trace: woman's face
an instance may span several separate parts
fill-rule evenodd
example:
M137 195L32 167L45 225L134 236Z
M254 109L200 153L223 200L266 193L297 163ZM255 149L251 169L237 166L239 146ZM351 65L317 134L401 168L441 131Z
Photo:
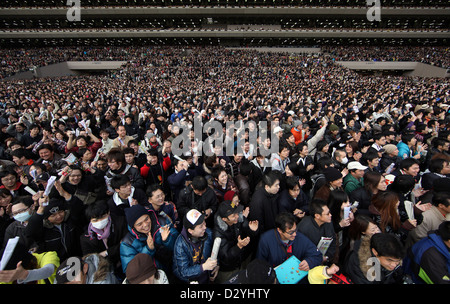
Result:
M5 207L9 204L10 204L12 200L12 196L10 195L4 195L6 196L0 195L0 206Z
M364 234L369 237L377 233L380 233L381 231L379 227L377 225L370 222L366 230L363 234Z
M219 174L218 179L219 184L225 185L227 183L228 177L227 173L224 171L223 171Z
M385 177L381 176L380 180L377 186L377 189L380 191L386 191L387 187L387 186L386 182Z
M82 172L79 170L73 170L70 174L68 179L69 183L73 185L77 185L81 182L82 176Z

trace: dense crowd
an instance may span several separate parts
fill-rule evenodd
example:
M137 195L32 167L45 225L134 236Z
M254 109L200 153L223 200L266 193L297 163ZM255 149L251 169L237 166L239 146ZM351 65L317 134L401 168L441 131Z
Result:
M169 48L168 47L84 51L87 56L126 57L128 62L121 70L102 75L7 81L0 82L0 182L0 233L3 249L17 241L10 259L0 274L0 281L19 283L53 283L118 284L159 283L180 284L267 283L284 282L274 268L294 256L299 260L299 269L308 273L299 283L354 283L359 284L448 283L449 213L449 84L447 79L363 76L335 64L330 56L233 50L217 47ZM188 129L218 121L223 128L223 146L211 145L212 129L205 129L200 138ZM54 49L38 51L58 60L66 56L78 56L81 50ZM188 143L182 142L184 153L179 153L179 136L187 132ZM380 266L373 276L368 258L376 259ZM213 250L216 237L221 239L218 251Z
M12 48L0 50L1 65L0 78L8 77L20 72L28 71L34 67L40 67L61 62L70 61L122 61L149 60L145 57L159 55L159 49L166 56L172 55L166 53L166 48L154 47L123 47L111 46L109 47L67 47L41 48L37 47L33 48ZM449 48L444 46L426 47L391 47L381 46L377 47L365 46L353 46L349 47L331 46L322 46L321 50L324 54L329 55L337 61L413 61L425 63L440 67L446 68L450 67L449 56Z

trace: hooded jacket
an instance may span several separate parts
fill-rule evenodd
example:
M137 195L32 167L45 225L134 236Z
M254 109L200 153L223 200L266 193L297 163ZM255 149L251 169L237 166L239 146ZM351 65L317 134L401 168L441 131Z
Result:
M217 238L217 237L221 238L221 242L218 257L221 271L230 271L235 270L240 267L242 262L253 252L249 251L251 247L248 245L240 249L237 245L238 236L240 235L242 240L249 235L250 241L255 240L256 242L256 236L258 235L258 231L253 231L250 229L248 220L240 212L238 223L230 226L224 222L220 215L215 215L214 237Z
M126 269L129 262L139 253L144 253L148 254L154 258L157 268L164 269L168 267L167 263L163 264L163 260L169 259L171 254L172 254L175 242L179 234L177 230L170 223L170 233L166 241L163 242L160 231L160 225L155 212L150 210L149 213L151 219L152 225L151 231L155 248L152 251L147 245L147 235L136 231L135 229L128 224L128 232L120 244L120 256L123 272L126 273Z
M197 281L201 284L208 282L209 271L203 271L202 265L211 255L213 243L213 232L208 228L206 229L205 236L206 236L204 240L194 240L188 236L187 230L183 227L182 231L175 242L173 260L173 272L176 277L183 282L187 283L191 281ZM194 259L194 248L199 245L201 250L199 256L195 256L195 262ZM194 244L194 242L201 242Z
M389 271L383 267L379 267L381 268L379 279L369 280L367 274L372 274L374 271L373 263L368 263L369 258L375 258L370 247L370 238L366 237L362 237L361 239L355 242L353 250L349 254L348 258L344 264L344 273L350 278L354 284L389 284L402 283L402 278L403 272L401 267L398 267L392 271Z

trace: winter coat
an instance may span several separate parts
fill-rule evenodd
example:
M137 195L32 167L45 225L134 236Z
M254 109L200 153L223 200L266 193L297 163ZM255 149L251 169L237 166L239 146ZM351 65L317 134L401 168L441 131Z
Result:
M150 249L147 245L147 235L138 232L132 227L128 226L128 232L122 240L120 244L120 257L122 265L123 273L126 273L126 269L129 262L139 253L144 253L148 254L154 258L157 268L167 270L168 264L171 258L176 240L179 234L177 230L170 223L170 233L167 239L163 242L160 231L160 224L154 212L149 210L150 219L151 217L152 226L151 231L154 244L154 250Z
M120 261L120 243L124 237L128 233L126 221L124 217L117 216L114 214L110 214L111 219L111 223L110 234L107 240L107 248L102 240L97 238L97 234L93 231L86 230L80 237L81 248L83 256L88 254L104 252L106 249L108 254L107 259L113 266L117 265Z
M311 269L322 264L322 255L315 245L304 235L301 233L297 232L295 239L287 244L282 242L279 234L276 229L271 229L262 234L259 242L256 254L256 258L266 260L271 266L275 267L281 264L291 256L287 254L290 246L291 248L291 255L295 256L300 260L306 260L308 263L310 269Z
M336 238L336 234L332 223L325 223L319 226L312 216L307 216L302 219L298 225L298 229L296 229L310 239L312 243L317 247L322 237L332 238L332 242L330 244L328 250L323 254L331 259L335 256L337 248Z
M279 212L279 203L278 201L279 193L275 194L270 194L266 191L264 186L257 189L253 195L250 204L250 212L248 217L250 221L258 220L259 224L259 228L262 233L268 230L275 228L275 218Z
M248 236L250 237L250 241L257 241L256 236L258 235L258 231L252 231L249 227L249 221L240 213L238 223L231 226L224 222L219 215L215 215L214 238L221 238L220 248L218 254L218 261L220 261L220 271L230 271L238 269L243 261L252 253L249 244L241 249L237 245L238 235L243 239Z
M391 271L389 271L382 266L378 280L377 280L367 276L369 274L373 275L373 263L368 262L370 258L375 258L372 253L370 246L370 238L366 237L362 237L361 239L356 241L353 249L349 254L348 258L344 264L343 271L352 281L355 284L396 284L402 283L403 272L401 266Z
M179 215L180 220L182 220L187 212L191 209L195 209L202 213L203 213L208 209L212 209L212 215L216 212L218 205L218 201L215 193L213 189L207 186L205 193L200 196L194 193L192 186L188 186L183 189L180 193L179 199L176 204ZM212 227L213 222L213 218L211 215L206 221L208 227Z
M212 248L214 240L213 239L213 232L208 227L205 231L206 236L205 240L198 240L201 251L198 256L197 254L194 261L194 244L188 236L185 228L184 228L177 238L175 242L173 258L173 272L176 277L183 282L187 283L191 281L197 281L201 284L208 282L209 278L209 271L203 271L202 265L211 255Z

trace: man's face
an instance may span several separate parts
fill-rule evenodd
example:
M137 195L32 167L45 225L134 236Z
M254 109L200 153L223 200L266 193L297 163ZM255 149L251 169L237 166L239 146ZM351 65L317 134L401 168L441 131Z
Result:
M131 193L131 183L129 182L124 185L120 186L119 193L125 196L129 196Z
M109 166L111 170L116 170L120 169L120 168L122 165L122 163L118 162L115 160L109 160L108 162L108 166Z
M188 232L194 237L199 238L204 236L206 229L206 223L204 220L203 223L199 225L195 226L195 228L193 229L188 229Z
M46 160L47 160L47 161L52 159L53 157L53 152L52 152L48 149L42 149L39 151L39 155L41 159Z
M274 184L271 186L266 185L265 188L267 192L271 194L275 194L278 193L278 192L280 188L280 181L278 180L276 180Z
M277 228L277 230L279 233L282 240L292 241L295 239L297 230L296 224L294 223L292 227L286 227L284 231L280 230L282 229Z
M418 164L414 164L408 168L407 169L406 171L405 169L406 174L410 175L414 177L418 174L420 170L420 166Z
M316 217L319 216L319 220L322 222L327 223L331 223L331 220L332 216L330 211L327 205L322 208L322 212L321 215L315 215Z
M134 227L137 231L144 234L148 234L150 232L151 228L151 220L149 215L148 214L144 214L146 215L143 215L135 222Z
M119 136L123 138L124 137L126 136L126 130L124 126L119 126L118 128L118 132L117 130Z
M376 253L375 249L372 249L372 251L379 261L382 267L389 271L393 271L394 269L398 267L402 260L397 258L391 257L380 256Z
M127 164L132 164L134 160L134 155L130 153L131 154L125 154L125 159Z

